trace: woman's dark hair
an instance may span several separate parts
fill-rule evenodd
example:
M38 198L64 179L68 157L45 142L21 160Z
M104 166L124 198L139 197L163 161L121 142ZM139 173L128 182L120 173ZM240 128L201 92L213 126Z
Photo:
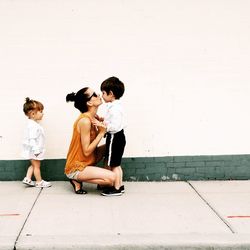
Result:
M112 91L116 99L118 99L123 96L125 89L123 82L121 82L118 78L113 76L114 77L111 77L102 82L101 87L101 91L105 91L108 95L109 94L111 90Z
M29 116L30 111L34 111L32 110L38 111L42 111L44 108L43 104L41 102L34 100L33 100L28 97L25 98L25 103L23 105L23 111L25 114L25 115Z
M89 97L88 94L86 94L88 87L87 87L80 89L77 93L71 92L73 93L67 94L66 98L66 102L74 102L74 107L78 109L81 113L87 112L88 110L87 102L89 101Z

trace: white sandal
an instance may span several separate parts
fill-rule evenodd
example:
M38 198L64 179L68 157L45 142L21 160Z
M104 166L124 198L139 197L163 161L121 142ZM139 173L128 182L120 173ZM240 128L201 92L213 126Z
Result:
M42 180L42 181L38 183L37 181L35 186L38 188L47 188L52 186L53 185L49 182Z
M26 177L25 177L22 182L27 185L30 186L35 186L35 182L31 180Z

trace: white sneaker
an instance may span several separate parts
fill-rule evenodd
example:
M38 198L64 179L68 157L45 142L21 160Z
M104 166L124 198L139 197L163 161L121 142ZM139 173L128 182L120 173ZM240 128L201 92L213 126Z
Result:
M35 186L35 182L30 179L29 179L26 177L25 177L22 182L25 184L29 186L33 186L34 187Z
M47 188L52 186L53 185L49 182L43 180L40 182L36 182L36 185L34 185L38 188Z

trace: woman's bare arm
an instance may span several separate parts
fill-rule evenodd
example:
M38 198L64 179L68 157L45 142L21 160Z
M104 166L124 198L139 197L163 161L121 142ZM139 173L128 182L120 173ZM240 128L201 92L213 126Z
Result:
M83 153L85 156L89 156L96 148L106 132L106 127L104 126L98 126L98 133L95 139L90 143L90 139L91 121L87 118L82 118L78 123L78 127L80 134Z

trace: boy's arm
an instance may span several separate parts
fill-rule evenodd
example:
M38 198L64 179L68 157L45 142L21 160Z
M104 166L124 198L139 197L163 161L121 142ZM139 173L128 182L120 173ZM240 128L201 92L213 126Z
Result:
M98 121L103 122L104 120L104 118L99 116L99 115L96 114L95 117Z

